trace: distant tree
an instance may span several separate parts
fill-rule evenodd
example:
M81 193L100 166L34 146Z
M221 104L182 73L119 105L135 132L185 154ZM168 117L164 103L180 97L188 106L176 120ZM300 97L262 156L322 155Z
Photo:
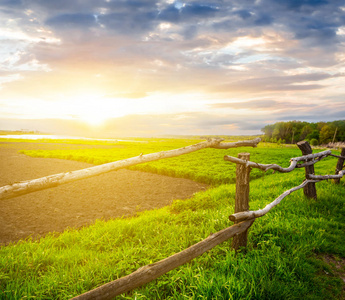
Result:
M337 132L336 137L336 141L340 141L344 142L345 140L345 120L338 120L331 123L338 129Z
M308 134L306 137L306 139L311 141L313 139L317 140L318 142L319 138L319 131L317 130L313 130L312 133Z
M278 122L274 124L270 124L261 129L264 133L265 140L273 142L282 141L284 140L288 143L295 143L302 140L306 140L310 141L314 139L319 143L326 143L331 142L333 138L337 141L345 141L345 120L339 120L331 122L323 122L311 123L299 121L293 120L295 121L282 122Z
M273 124L269 125L266 125L263 129L262 127L261 131L264 132L265 136L269 139L273 138L272 137L273 132L275 125Z
M332 140L336 129L336 127L332 124L329 125L327 124L323 126L320 132L320 136L319 139L321 144L326 144L333 141Z
M320 132L324 126L328 124L325 122L318 122L317 124L317 128Z
M300 138L302 140L304 140L307 136L313 132L313 129L311 125L309 124L308 124L304 126L301 131Z
M317 146L318 144L318 140L314 138L310 140L310 144L313 146Z

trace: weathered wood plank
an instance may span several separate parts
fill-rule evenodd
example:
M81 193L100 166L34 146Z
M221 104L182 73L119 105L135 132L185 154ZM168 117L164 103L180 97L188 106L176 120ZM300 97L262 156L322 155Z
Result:
M222 149L231 148L239 143L228 143L220 146L222 139L210 139L210 140L196 144L177 149L142 155L123 160L113 162L75 171L57 174L44 177L37 179L16 183L0 187L0 200L7 199L33 192L54 187L63 184L95 176L100 174L143 163L177 156L190 153L196 151L206 148L215 148ZM251 141L246 141L246 145L255 147L260 140L256 139Z
M317 181L332 179L339 180L344 176L345 172L345 170L341 171L339 171L337 175L314 175L310 174L309 177L310 179L319 180Z
M257 144L262 140L259 138L257 138L253 140L248 140L235 142L229 143L222 143L218 144L216 147L212 147L210 148L225 149L241 147L257 147Z

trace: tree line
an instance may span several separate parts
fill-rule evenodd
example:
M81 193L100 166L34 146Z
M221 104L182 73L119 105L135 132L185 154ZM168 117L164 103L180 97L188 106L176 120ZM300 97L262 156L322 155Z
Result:
M292 144L303 140L307 140L311 145L327 144L331 142L345 142L345 120L336 120L338 121L326 122L321 122L313 123L298 121L278 122L274 124L267 125L260 130L264 133L263 141L271 142L284 143L290 143Z

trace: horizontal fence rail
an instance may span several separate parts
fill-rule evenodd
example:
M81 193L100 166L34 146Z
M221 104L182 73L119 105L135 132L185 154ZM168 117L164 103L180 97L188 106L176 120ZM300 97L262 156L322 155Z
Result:
M258 218L263 216L268 213L271 209L279 204L285 197L289 195L293 192L305 187L306 185L307 184L311 182L316 182L312 180L305 180L302 184L296 187L294 187L286 191L269 204L264 208L259 210L253 211L245 211L236 213L229 216L229 219L234 222L240 222L246 220Z
M341 156L333 155L330 150L329 150L318 153L289 159L291 163L288 168L284 168L276 164L260 164L255 162L243 160L235 157L229 156L224 156L224 160L239 164L246 165L247 167L256 168L260 169L264 171L273 170L283 173L291 172L296 168L300 168L312 165L318 162L322 159L328 156L337 157L341 159L345 159L345 156ZM307 176L311 179L314 179L314 181L318 181L332 179L337 179L343 177L345 173L345 170L339 170L337 175L318 175L310 174ZM318 160L313 160L306 163L300 164L296 164L300 161L305 161L316 158Z
M311 154L299 157L291 158L290 161L290 165L288 168L284 168L276 164L262 164L250 161L243 160L235 157L229 156L224 156L224 160L232 162L238 164L246 165L247 167L256 168L263 170L263 171L274 170L278 171L282 173L287 173L292 171L296 168L300 168L315 164L324 158L331 155L332 154L330 150L327 150L322 152L314 154ZM306 161L308 162L301 164L297 163L301 161ZM317 158L317 160L307 161L311 159L314 159Z
M71 299L74 300L95 300L93 299L102 300L111 299L116 296L134 289L142 285L150 282L162 275L188 262L229 239L247 230L255 220L248 220L232 226L210 235L209 237L198 243L182 251L155 263L144 266L132 273L126 276L113 281Z
M196 144L177 149L142 155L122 160L96 166L84 169L52 175L32 180L12 184L0 187L0 200L7 199L15 197L33 192L58 186L59 185L99 175L101 174L139 164L178 156L207 148L225 149L248 146L255 147L262 140L259 138L252 140L235 142L233 143L221 143L223 139L212 139Z

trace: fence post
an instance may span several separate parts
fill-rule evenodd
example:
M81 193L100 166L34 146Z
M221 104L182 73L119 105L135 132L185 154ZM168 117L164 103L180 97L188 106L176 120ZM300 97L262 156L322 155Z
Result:
M342 170L344 166L344 163L345 159L343 158L339 158L337 163L336 168L335 175L338 175L338 172ZM342 149L341 152L340 156L345 157L345 148L340 148ZM338 179L334 179L334 183L336 184L339 184L340 182L340 178L336 178Z
M236 169L236 185L235 208L235 213L249 210L249 188L250 174L251 168L245 165L237 164ZM241 247L247 247L247 230L233 237L232 248L237 251ZM250 153L239 153L237 158L248 161L250 160ZM239 223L238 221L234 224Z
M317 199L317 195L315 183L314 182L312 183L308 183L304 188L304 195L309 198L316 199ZM297 145L302 152L303 156L304 155L312 154L312 149L308 142L306 141L301 141L297 143ZM314 174L314 165L310 165L305 167L305 171L306 179L309 179L309 174Z

